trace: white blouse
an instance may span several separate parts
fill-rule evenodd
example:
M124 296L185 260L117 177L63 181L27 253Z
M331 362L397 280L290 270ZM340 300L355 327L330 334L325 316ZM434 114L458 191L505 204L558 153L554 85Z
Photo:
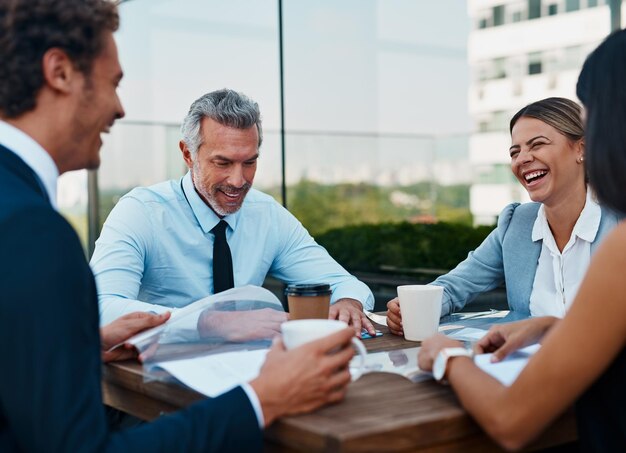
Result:
M542 247L540 255L530 298L530 312L532 316L553 316L562 318L571 305L589 265L591 252L591 246L597 234L601 218L601 208L594 200L588 188L585 206L580 215L574 227L571 237L561 253L558 248L547 221L543 204L539 209L532 233L532 241L542 240Z

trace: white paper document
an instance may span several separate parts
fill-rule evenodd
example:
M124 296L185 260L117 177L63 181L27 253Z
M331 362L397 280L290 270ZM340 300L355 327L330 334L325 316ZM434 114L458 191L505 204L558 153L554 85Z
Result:
M492 354L482 354L475 356L475 362L477 366L506 386L510 386L516 379L526 365L530 357L541 347L538 343L519 350L509 356L501 362L491 363L491 358Z
M283 312L282 305L275 295L265 288L250 285L235 288L213 295L208 296L179 309L173 310L170 319L166 323L144 331L125 341L134 345L141 351L145 346L157 341L161 338L161 342L178 342L193 341L198 339L197 326L197 321L202 311L221 302L231 301L235 304L239 301L251 301L266 302L274 305Z
M179 360L155 363L155 366L162 368L189 387L209 397L215 397L233 388L257 377L264 362L268 349L257 349L259 350L240 351L210 355Z
M474 328L464 328L456 332L447 335L451 338L462 341L476 341L482 338L487 332L486 330Z
M417 365L417 358L420 347L408 348L382 352L370 353L366 356L364 374L378 372L383 372L397 374L402 376L414 382L430 378L430 373L422 372ZM351 367L357 367L358 357L352 358Z

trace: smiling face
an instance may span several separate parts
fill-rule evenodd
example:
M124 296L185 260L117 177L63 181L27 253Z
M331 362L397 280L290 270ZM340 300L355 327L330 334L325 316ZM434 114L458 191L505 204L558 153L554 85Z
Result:
M117 49L112 32L105 32L104 45L100 55L94 59L91 72L83 77L81 89L76 93L76 108L72 122L74 157L73 168L67 168L66 170L81 168L94 169L100 165L100 149L102 145L101 133L108 133L115 120L124 117L124 111L117 93L117 89L123 74L118 58Z
M533 201L541 202L549 206L555 205L565 200L579 189L585 190L585 181L584 166L576 161L584 155L584 145L582 140L573 142L553 127L537 119L528 117L521 117L515 124L512 130L512 145L510 149L512 172L524 187Z
M234 213L239 210L253 182L257 167L258 151L258 131L255 125L245 129L241 129L225 126L205 116L201 121L201 130L202 141L194 159L185 143L181 141L180 146L186 163L191 170L194 185L201 198L221 217Z

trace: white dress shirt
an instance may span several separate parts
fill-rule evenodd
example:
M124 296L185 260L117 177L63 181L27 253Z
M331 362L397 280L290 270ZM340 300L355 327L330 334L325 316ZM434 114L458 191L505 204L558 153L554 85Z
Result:
M50 155L32 138L17 128L5 122L0 120L0 144L9 149L17 155L31 168L38 178L40 183L45 190L52 205L56 209L57 180L59 176L59 172L57 167Z
M539 209L532 233L532 241L542 240L542 246L530 299L530 312L532 316L553 316L562 318L571 305L590 263L591 249L591 244L595 239L601 219L601 208L594 200L588 188L585 206L580 215L575 225L570 238L562 253L558 248L547 221L543 204Z

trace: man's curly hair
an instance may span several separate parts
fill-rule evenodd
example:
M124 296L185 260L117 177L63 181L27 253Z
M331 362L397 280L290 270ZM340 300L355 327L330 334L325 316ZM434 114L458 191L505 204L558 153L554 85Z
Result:
M45 52L52 48L59 48L66 52L78 70L89 75L94 60L100 53L104 44L104 31L117 31L119 20L116 4L107 0L0 0L0 114L7 118L14 118L33 109L36 103L36 97L43 84L42 60Z

